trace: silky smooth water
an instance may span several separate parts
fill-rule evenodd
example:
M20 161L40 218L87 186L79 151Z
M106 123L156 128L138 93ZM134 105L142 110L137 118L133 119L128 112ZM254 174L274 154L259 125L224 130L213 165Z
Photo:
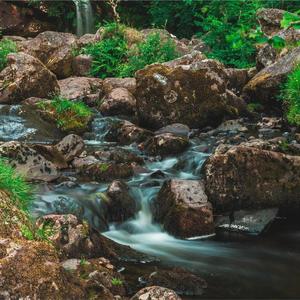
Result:
M94 22L92 6L90 0L73 0L74 3L76 7L76 31L78 36L81 36L87 33L92 33L94 28Z

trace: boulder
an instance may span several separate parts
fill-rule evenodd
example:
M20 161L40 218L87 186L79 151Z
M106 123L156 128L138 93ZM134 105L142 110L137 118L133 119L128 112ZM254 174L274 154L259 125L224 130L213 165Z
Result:
M202 295L205 288L207 288L207 284L205 280L194 274L184 269L180 268L175 268L168 270L158 270L150 274L147 280L147 286L162 286L173 290L179 295L194 296L198 296Z
M103 81L103 87L105 94L106 94L110 93L113 89L119 88L123 88L127 89L130 93L134 94L134 93L136 89L136 79L134 78L105 78Z
M59 87L55 75L48 70L39 60L27 54L21 52L16 54L9 54L7 57L8 65L0 74L0 103L18 103L30 97L35 97L46 98L51 95L59 93Z
M0 14L0 27L3 34L10 35L17 35L25 37L31 37L35 36L40 33L47 30L55 30L56 26L54 23L47 20L45 15L39 19L37 18L38 14L35 14L33 8L26 7L20 6L18 2L10 3L12 1L1 1Z
M191 65L188 69L179 67L173 68L157 64L151 65L136 73L137 83L137 89L135 95L137 102L137 113L140 124L146 127L157 129L166 125L179 122L187 125L192 128L203 128L207 126L215 126L222 122L224 118L234 118L238 116L240 112L239 104L243 101L239 99L240 103L227 94L227 83L225 72L220 63L210 60L204 60Z
M192 51L191 53L187 54L173 60L163 63L163 65L173 68L179 66L187 66L192 64L203 60L207 58L206 57L202 52L198 51Z
M253 209L279 207L291 209L299 209L300 205L299 197L300 193L300 156L291 156L276 152L241 145L232 147L226 151L221 152L217 152L207 160L203 167L203 171L205 179L205 189L209 199L212 203L214 208L219 212L230 211L244 209Z
M163 287L157 286L150 286L152 287L147 287L142 289L133 296L130 300L151 300L181 300L181 298L172 290Z
M226 68L225 71L227 77L228 83L228 84L227 88L233 92L238 95L240 95L243 89L243 88L247 83L253 76L252 75L253 73L251 69L242 69L230 68Z
M269 44L264 44L259 50L256 57L256 67L258 71L259 71L271 65L276 61L277 55L276 50Z
M161 133L150 138L144 143L139 146L146 151L148 154L153 155L158 155L163 156L180 154L181 153L187 149L189 145L189 141L188 138L172 134L173 133Z
M117 142L122 145L125 145L135 143L139 143L145 141L145 140L153 135L154 134L150 131L137 126L132 123L128 121L122 121L113 125L110 129L106 136L106 140L112 142Z
M214 234L214 228L212 207L204 191L204 186L201 181L191 180L181 180L173 179L165 182L162 187L156 199L153 204L154 221L161 223L166 231L175 236L182 238L191 238Z
M71 76L72 74L73 51L77 46L77 38L74 34L60 32L50 31L45 31L34 38L30 40L19 43L18 45L20 49L28 54L33 56L37 58L51 71L59 78L65 78Z
M64 158L66 162L70 162L71 161L76 157L77 157L84 151L85 145L83 139L79 136L74 134L70 134L65 137L58 143L53 147L64 157Z
M176 136L186 137L186 138L188 137L190 132L190 128L186 125L179 123L174 123L161 128L155 132L155 134L170 133Z
M115 222L122 223L128 219L133 217L137 210L137 206L134 198L130 195L129 188L125 183L119 180L114 180L109 186L106 192L107 197L105 202L105 206L107 213L108 222Z
M61 96L67 99L74 100L82 100L86 101L87 100L89 95L97 94L102 93L102 80L97 78L81 77L68 77L70 78L63 79L58 81L60 88L61 92Z
M280 9L268 8L263 8L258 10L256 15L263 32L268 36L272 36L278 32L280 30L281 26L281 21L283 17L284 13L286 13L286 11Z
M5 158L7 158L9 163L21 174L29 181L52 181L56 179L60 176L56 166L35 150L29 146L24 143L13 141L7 142L0 145L0 155Z
M72 66L73 74L76 76L89 76L90 71L91 69L92 61L92 57L88 55L81 54L73 58Z
M279 101L277 101L277 97L279 94L281 85L282 85L289 74L300 60L300 47L297 47L289 53L283 57L279 59L274 63L263 69L252 78L247 84L244 89L244 92L247 97L254 101L258 101L264 104L272 104L278 106Z
M132 94L126 89L124 88L115 88L103 98L99 107L100 112L104 115L107 116L119 115L126 116L134 115L136 110L136 100Z

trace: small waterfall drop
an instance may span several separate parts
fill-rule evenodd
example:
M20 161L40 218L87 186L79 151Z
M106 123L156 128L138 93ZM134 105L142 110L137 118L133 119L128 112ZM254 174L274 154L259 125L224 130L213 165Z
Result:
M90 0L73 0L74 3L76 7L76 26L77 36L81 36L87 33L92 33L93 29L93 13L92 6Z

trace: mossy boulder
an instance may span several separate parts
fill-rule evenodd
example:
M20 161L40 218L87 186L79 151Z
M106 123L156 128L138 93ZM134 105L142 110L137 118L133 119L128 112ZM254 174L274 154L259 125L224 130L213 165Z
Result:
M225 151L219 151L209 158L204 165L203 172L205 179L205 189L209 199L218 212L222 212L243 209L254 209L278 207L285 209L296 210L300 208L300 156L293 156L287 155L277 152L264 150L253 147L241 146L235 146Z
M7 59L8 63L7 67L0 72L0 103L10 103L8 104L18 103L30 97L35 97L46 98L52 94L56 94L59 93L59 86L55 75L50 71L36 58L25 53L20 52L15 54L8 54Z
M179 67L171 68L167 66L158 64L151 65L136 73L137 87L135 95L137 102L137 113L140 124L145 127L157 129L172 123L182 123L187 125L192 128L202 128L208 126L217 126L226 118L235 118L239 116L243 105L243 101L237 97L238 101L233 100L231 96L228 96L226 75L220 64L212 60L205 60L186 67Z

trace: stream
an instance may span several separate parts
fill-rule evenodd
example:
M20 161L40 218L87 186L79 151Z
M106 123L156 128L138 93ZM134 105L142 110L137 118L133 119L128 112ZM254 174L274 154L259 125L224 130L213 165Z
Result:
M229 236L218 234L210 238L191 240L179 240L164 232L160 226L152 222L151 203L156 196L163 182L171 178L196 180L200 178L200 170L208 155L200 151L203 147L203 141L193 137L190 148L179 156L156 160L143 156L135 145L122 147L144 157L145 163L145 171L131 178L126 181L130 188L132 195L141 207L135 218L120 225L110 224L109 231L103 232L105 236L121 244L128 245L137 250L161 259L159 263L126 265L124 273L129 272L137 282L144 269L157 267L161 265L168 266L180 266L191 270L207 280L208 286L202 298L246 298L287 298L297 298L300 293L300 226L288 223L284 220L278 220L267 233L261 236ZM106 190L109 183L102 183L77 181L73 172L66 170L65 175L70 177L74 184L41 184L37 189L37 196L32 208L32 213L35 217L51 213L74 213L88 220L95 228L99 227L100 201L95 195ZM58 139L59 135L44 124L43 128L27 114L22 112L22 107L1 105L0 110L0 137L1 141L16 140L27 140L31 142L50 143ZM99 115L94 119L91 132L85 135L87 150L96 150L107 149L120 146L105 141L105 134L112 123L118 120L114 118L104 118ZM195 297L193 299L203 299Z

